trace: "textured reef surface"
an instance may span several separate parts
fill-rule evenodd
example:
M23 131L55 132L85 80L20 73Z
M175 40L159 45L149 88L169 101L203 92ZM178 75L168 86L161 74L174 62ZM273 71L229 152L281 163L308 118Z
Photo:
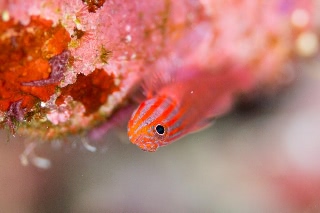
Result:
M320 21L316 10L320 8L316 1L240 0L225 1L219 0L125 0L112 1L62 0L14 0L1 0L0 6L0 120L2 127L34 138L49 140L85 132L108 120L117 109L127 104L134 89L140 84L141 80L146 74L163 70L180 69L191 67L212 72L221 72L238 67L245 67L255 82L247 96L273 93L294 80L296 72L293 65L297 59L312 57L318 53L318 46Z

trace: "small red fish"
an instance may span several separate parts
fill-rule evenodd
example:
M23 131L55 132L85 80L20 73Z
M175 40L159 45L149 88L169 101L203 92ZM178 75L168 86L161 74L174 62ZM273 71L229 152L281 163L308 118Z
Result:
M214 118L227 112L231 108L235 94L249 90L251 86L251 76L247 70L241 69L237 70L233 69L229 71L216 74L215 73L185 70L184 72L179 71L172 74L171 80L166 79L159 75L153 79L149 79L146 89L148 96L147 100L141 103L137 110L133 114L128 124L128 135L131 142L141 148L142 150L152 152L156 151L159 147L167 145L173 142L189 133L199 130L211 124Z

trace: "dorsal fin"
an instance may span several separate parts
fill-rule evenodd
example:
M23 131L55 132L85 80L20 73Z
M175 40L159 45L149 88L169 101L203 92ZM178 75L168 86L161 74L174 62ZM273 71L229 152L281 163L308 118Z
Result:
M143 79L142 87L144 91L144 96L145 94L146 98L150 98L157 94L157 93L161 87L162 88L168 84L174 82L175 77L175 69L172 68L172 64L170 60L158 60L160 61L155 64L152 66L157 67L157 69L153 71L146 74Z

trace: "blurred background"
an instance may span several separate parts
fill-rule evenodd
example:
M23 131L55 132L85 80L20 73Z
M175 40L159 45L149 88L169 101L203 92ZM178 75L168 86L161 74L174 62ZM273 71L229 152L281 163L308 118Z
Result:
M146 153L128 142L126 131L126 127L115 129L100 141L96 141L97 151L93 153L94 148L85 142L81 135L68 138L64 141L43 142L33 141L25 136L10 136L8 130L0 130L0 212L16 213L71 212L83 213L92 212L173 212L262 213L279 212L283 213L320 212L320 77L319 34L320 18L316 10L320 7L318 2L291 0L271 1L277 6L277 10L264 2L244 1L247 3L237 5L237 1L222 1L202 0L206 14L213 14L214 25L196 24L194 30L184 32L186 36L178 43L174 38L167 49L178 47L175 54L192 55L181 61L188 64L191 59L204 66L210 64L229 63L229 58L224 56L221 51L235 61L247 61L252 72L258 75L257 94L250 95L245 99L228 115L218 119L210 128L187 136L169 146L161 148L156 153ZM49 1L47 9L41 10L43 1L13 1L0 1L0 11L5 8L1 18L4 23L13 15L23 20L30 11L59 22L64 19L73 24L74 20L63 12L60 17L56 16L56 8L63 8L71 14L77 11L69 1ZM98 19L92 13L83 15L84 22L97 20L103 23L88 24L91 28L102 27L95 38L96 46L100 48L100 35L118 38L118 29L130 31L130 27L123 27L131 17L124 19L122 15L138 5L149 11L150 1L140 5L134 1L123 1L131 7L123 7L120 1L112 8L113 1L106 1L107 5L98 10L103 15L110 15L106 11L116 11L113 28L105 24L106 19ZM151 48L158 48L157 43L148 43L144 38L144 31L131 32L136 46L146 52L145 47L150 48L151 55L158 53ZM171 24L183 17L176 11L186 2L172 1L176 9L172 13ZM159 17L158 5L153 6L145 19L147 27L149 19ZM189 0L186 8L192 8L195 14L201 15L196 6L195 1ZM296 10L290 18L286 16L293 11L295 5L307 10ZM194 18L186 10L182 12L188 20ZM83 2L88 4L92 1L78 1L78 7L83 9ZM202 16L196 16L195 22L203 23ZM122 42L130 47L131 35L127 34L128 42ZM198 46L198 36L205 41ZM93 55L84 48L81 53ZM168 14L164 13L161 20L166 20ZM206 32L202 38L203 29L210 29ZM132 20L139 27L144 25ZM72 30L74 25L65 25ZM162 0L165 5L171 1ZM114 42L116 47L122 44ZM260 12L261 19L256 19ZM293 26L288 28L288 22ZM73 48L77 51L82 48Z
M51 160L51 169L41 169L31 165L22 166L19 157L25 148L22 142L26 142L24 138L17 136L9 140L7 131L1 131L0 156L0 202L1 212L207 212L320 212L320 112L320 65L318 56L312 59L308 59L295 65L298 75L295 83L278 93L244 104L227 116L217 120L213 126L203 131L190 135L154 153L147 153L126 141L125 129L109 134L101 143L101 147L95 154L80 147L80 137L70 139L69 145L39 144L34 151L39 155Z

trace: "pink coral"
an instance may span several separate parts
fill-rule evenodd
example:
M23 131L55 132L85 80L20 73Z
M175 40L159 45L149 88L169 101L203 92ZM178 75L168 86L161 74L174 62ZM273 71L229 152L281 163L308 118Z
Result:
M30 90L40 86L45 88L47 84L54 83L55 91L49 98L34 101L34 106L28 105L27 111L50 119L31 119L35 126L43 124L51 126L56 134L48 134L22 125L20 131L31 132L35 135L41 135L45 138L52 138L73 132L80 132L92 127L105 120L117 107L125 102L128 95L144 74L150 72L195 66L202 70L207 70L211 72L223 72L230 64L247 68L247 72L255 79L256 88L263 90L275 89L290 80L287 76L292 76L291 69L286 68L292 61L294 55L299 55L300 48L295 48L297 38L307 32L314 32L315 24L313 7L314 1L305 2L295 1L268 1L234 0L230 1L214 0L179 0L143 1L133 0L111 1L89 1L71 0L46 1L33 0L29 1L17 0L0 3L3 24L9 21L22 24L21 28L25 27L35 19L42 23L44 19L51 21L53 27L57 26L61 27L54 37L44 41L40 48L42 56L43 64L50 63L50 69L43 65L43 69L51 75L43 75L42 79L23 83ZM70 103L75 103L67 107L69 122L62 122L65 126L57 126L63 119L54 119L58 107L67 99L71 99ZM86 96L82 93L81 98L75 94L85 87L87 80L99 90L100 98L97 102L93 101L91 95ZM110 82L111 87L105 88L100 81L98 86L94 80L89 78L97 69L106 73L105 81ZM303 26L292 23L292 15L297 9L304 11L308 18ZM62 49L66 44L59 40L60 30L65 30L69 35L67 43L67 49ZM79 116L73 112L81 104L87 111ZM11 24L6 30L6 39L11 36L14 40ZM63 55L68 53L67 57L60 58L59 53ZM39 101L44 102L43 106L39 105ZM55 45L60 45L58 50ZM96 90L91 90L95 95ZM89 124L84 127L83 123Z

